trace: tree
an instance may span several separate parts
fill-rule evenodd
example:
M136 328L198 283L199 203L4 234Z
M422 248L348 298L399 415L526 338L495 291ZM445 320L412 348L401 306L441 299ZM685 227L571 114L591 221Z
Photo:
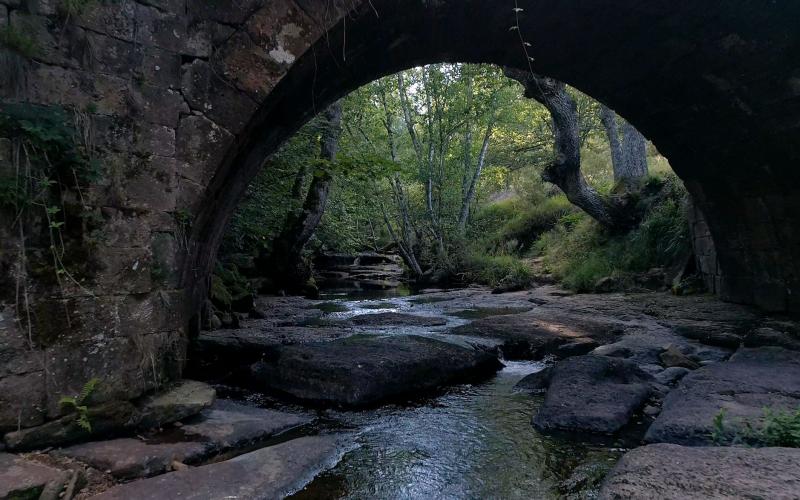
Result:
M506 69L506 75L519 81L524 85L526 97L535 99L547 108L550 113L553 127L555 156L554 161L545 167L542 173L542 179L559 187L571 202L607 228L615 230L628 228L635 224L623 205L610 198L602 196L588 184L581 171L581 157L577 107L575 100L568 93L564 83L551 78L538 75L529 72L511 69Z
M331 168L336 159L341 133L342 109L341 101L337 101L324 112L321 120L322 128L319 140L320 148L319 161L311 169L312 179L300 210L290 212L282 231L276 239L270 256L267 261L272 268L278 287L292 292L305 289L311 277L310 266L303 260L303 250L315 232L324 214L328 199L332 180ZM305 183L308 167L304 165L298 172L293 189L295 195L302 192L301 186Z
M614 181L623 183L629 188L634 187L638 180L647 175L648 171L646 147L646 141L643 135L626 120L622 120L622 138L620 142L620 132L619 119L615 112L602 104L601 109L601 121L610 145L614 177Z

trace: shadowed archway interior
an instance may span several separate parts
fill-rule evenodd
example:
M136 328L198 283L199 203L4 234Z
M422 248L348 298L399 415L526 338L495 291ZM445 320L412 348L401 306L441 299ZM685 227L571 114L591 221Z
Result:
M224 229L246 187L270 155L300 127L330 103L367 82L410 67L437 62L488 63L541 73L568 83L622 114L658 146L684 181L694 200L693 228L699 264L710 287L724 299L776 311L800 312L800 71L800 3L747 0L508 0L244 0L236 3L199 0L156 2L129 0L105 3L72 17L68 27L45 1L22 9L12 0L0 0L0 21L45 29L42 50L24 65L26 88L0 87L0 99L81 110L95 125L97 154L104 166L103 177L83 191L82 209L91 211L100 238L87 256L92 263L57 295L50 284L30 276L32 321L21 322L13 296L0 295L10 313L0 315L0 329L9 332L1 357L12 370L0 371L0 430L37 425L60 414L59 396L77 393L93 376L102 379L95 400L130 400L179 375L184 360L189 321L205 296L208 279ZM0 217L0 275L12 282L18 248L14 217Z

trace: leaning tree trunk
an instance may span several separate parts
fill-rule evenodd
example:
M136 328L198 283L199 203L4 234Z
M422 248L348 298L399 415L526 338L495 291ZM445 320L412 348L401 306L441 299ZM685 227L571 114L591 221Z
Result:
M278 281L278 287L288 291L297 291L306 287L311 277L310 268L303 259L302 253L306 245L314 234L324 214L329 194L332 176L327 167L314 172L313 178L301 210L290 214L279 237L275 241L271 261L272 273ZM342 105L338 100L324 112L323 127L320 144L320 156L322 160L329 163L335 161L341 132Z
M521 82L525 88L525 95L538 101L549 110L553 124L555 157L554 162L546 167L542 173L542 179L559 187L565 194L571 203L579 207L605 227L615 230L628 228L634 224L628 215L609 199L603 197L587 183L581 171L580 138L576 103L566 90L566 85L556 80L531 73L507 68L505 72L507 76Z

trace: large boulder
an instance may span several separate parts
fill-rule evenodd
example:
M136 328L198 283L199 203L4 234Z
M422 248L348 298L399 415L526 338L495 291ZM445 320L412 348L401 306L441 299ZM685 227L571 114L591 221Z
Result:
M117 486L93 498L97 500L172 500L178 498L185 500L200 500L230 498L251 499L268 499L283 498L299 490L321 471L334 465L345 450L341 436L321 436L303 437L248 453L226 461L170 473Z
M458 335L495 338L503 342L503 354L506 359L540 359L547 355L577 355L586 353L603 343L612 342L624 332L618 323L576 315L539 311L534 311L528 313L497 316L482 319L452 329L450 333ZM559 350L565 344L571 348Z
M556 364L549 375L550 381L544 401L533 421L534 427L541 431L569 431L603 433L614 433L626 425L637 410L641 409L651 395L652 376L641 370L635 363L622 359L590 355L569 358Z
M252 365L251 381L258 387L289 396L294 399L325 405L364 406L458 382L492 374L501 366L495 354L485 349L467 347L425 337L408 335L387 336L359 335L326 343L286 346L277 349L274 358Z
M707 498L746 499L796 499L800 490L800 449L778 448L705 447L692 448L669 444L655 444L635 449L626 454L606 478L599 494L601 500L655 499L676 500Z
M25 499L49 498L56 499L61 491L68 478L68 474L64 471L59 470L6 453L0 453L0 499L20 500Z
M665 397L661 413L649 429L645 437L648 442L665 442L686 445L712 445L712 435L715 431L714 419L723 411L722 428L715 429L720 438L727 441L746 433L748 424L757 429L762 424L765 408L787 411L792 411L800 407L800 353L776 347L763 347L755 349L742 348L727 362L707 365L686 375L677 387Z

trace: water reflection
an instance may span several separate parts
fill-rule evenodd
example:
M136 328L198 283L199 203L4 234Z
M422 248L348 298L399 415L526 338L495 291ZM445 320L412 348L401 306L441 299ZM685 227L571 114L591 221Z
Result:
M325 412L332 426L356 429L359 447L348 453L336 467L321 476L291 498L300 499L392 499L553 498L576 495L581 498L591 493L583 488L598 474L602 475L620 453L610 449L541 436L529 425L539 401L525 394L512 392L514 384L524 376L544 368L540 362L507 362L507 367L492 380L481 385L457 387L438 397L411 407L392 407L360 412Z

